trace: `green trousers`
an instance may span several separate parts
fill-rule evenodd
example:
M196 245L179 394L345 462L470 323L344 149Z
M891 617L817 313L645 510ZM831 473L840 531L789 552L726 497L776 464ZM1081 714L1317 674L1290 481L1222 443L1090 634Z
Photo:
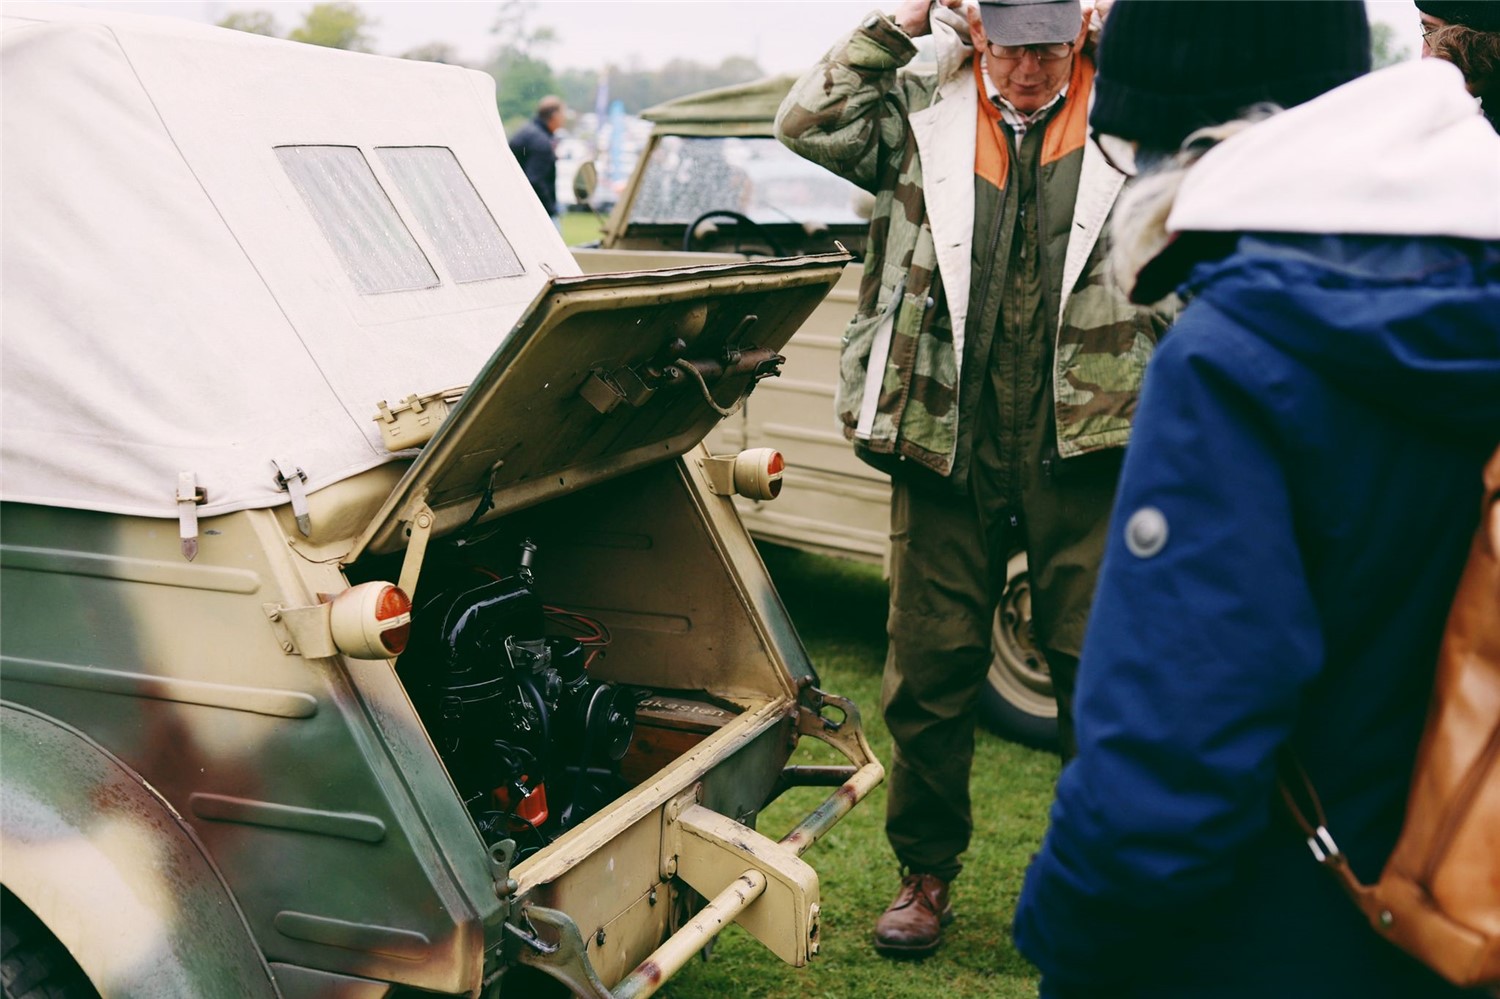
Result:
M889 648L883 680L882 705L895 745L888 781L887 835L903 868L951 880L958 874L972 831L969 785L978 701L991 663L991 630L1010 552L1024 548L1029 556L1034 632L1066 700L1060 707L1065 742L1072 740L1066 710L1104 541L1122 452L1087 455L1061 463L1044 460L1038 448L1022 463L1019 494L987 495L992 476L975 475L968 495L955 494L945 483L897 477L893 480Z

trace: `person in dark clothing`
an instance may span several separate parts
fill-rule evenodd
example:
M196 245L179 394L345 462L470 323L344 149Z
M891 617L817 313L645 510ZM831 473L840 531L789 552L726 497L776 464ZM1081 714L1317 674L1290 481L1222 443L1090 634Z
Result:
M1437 58L1453 63L1463 72L1468 89L1481 103L1481 109L1492 126L1500 130L1500 3L1487 0L1417 0L1422 30L1422 56Z
M547 213L556 221L561 220L556 190L556 132L561 128L567 109L560 97L549 95L539 100L534 118L516 131L509 141L510 148Z
M1026 877L1014 924L1017 947L1041 969L1043 997L1433 997L1455 994L1440 978L1373 932L1275 804L1277 759L1289 747L1311 776L1344 854L1361 880L1374 881L1398 837L1445 617L1478 515L1482 466L1500 439L1500 148L1453 66L1425 59L1364 76L1369 31L1361 2L1118 2L1104 29L1092 125L1118 166L1140 174L1115 213L1115 273L1141 302L1176 288L1188 303L1149 364L1082 656L1076 704L1077 757L1062 772L1046 838Z

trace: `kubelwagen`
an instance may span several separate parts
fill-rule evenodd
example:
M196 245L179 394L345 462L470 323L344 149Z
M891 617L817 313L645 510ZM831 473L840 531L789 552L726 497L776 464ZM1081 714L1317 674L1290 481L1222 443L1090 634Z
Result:
M711 455L699 440L781 364L780 349L840 277L843 253L584 278L508 153L489 77L471 70L336 51L166 19L11 3L3 12L3 461L0 465L0 916L5 996L532 997L565 990L597 999L646 996L733 921L794 966L819 950L820 882L801 854L882 779L851 703L824 692L730 499L737 490L766 498L779 489L780 459L769 451ZM826 801L776 840L754 831L763 805L798 784L827 787ZM832 744L848 765L788 764L802 737Z
M862 258L873 199L849 181L795 155L774 139L773 117L795 78L785 75L681 98L642 112L655 126L634 172L609 219L598 246L573 248L585 272L833 251L843 248ZM839 282L787 346L787 376L766 384L736 415L721 422L708 439L711 449L773 447L785 455L787 490L775 504L741 497L740 512L753 536L778 544L872 562L884 560L889 534L889 483L887 477L859 461L835 423L833 399L838 378L840 339L855 310L862 267L857 261L845 270ZM996 614L992 642L995 653L981 704L984 721L1002 736L1033 746L1050 747L1056 741L1056 706L1045 661L1031 641L1030 591L1024 551L1009 560L1006 590ZM580 178L580 201L588 197L589 172Z

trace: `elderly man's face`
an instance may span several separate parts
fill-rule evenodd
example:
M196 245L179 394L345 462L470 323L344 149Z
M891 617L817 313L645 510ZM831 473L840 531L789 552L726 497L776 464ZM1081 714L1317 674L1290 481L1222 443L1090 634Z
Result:
M1046 106L1065 86L1071 74L1077 44L1082 41L1087 23L1065 57L1055 57L1062 51L1063 45L1026 46L1019 52L990 44L985 35L977 6L969 5L967 9L970 32L977 54L983 57L985 70L999 92L1016 110L1024 114L1030 114Z
M1064 58L1043 58L1045 46L1026 48L1019 58L998 56L992 48L985 51L985 69L1001 95L1023 114L1029 114L1043 108L1059 93L1070 77L1074 56L1071 52Z

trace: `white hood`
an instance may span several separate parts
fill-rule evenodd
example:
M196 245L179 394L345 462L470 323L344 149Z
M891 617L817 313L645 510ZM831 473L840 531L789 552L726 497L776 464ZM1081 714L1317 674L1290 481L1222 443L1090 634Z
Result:
M1186 175L1166 225L1169 232L1216 231L1437 236L1500 240L1500 138L1481 116L1457 69L1440 60L1424 59L1369 74L1238 133L1208 152Z

